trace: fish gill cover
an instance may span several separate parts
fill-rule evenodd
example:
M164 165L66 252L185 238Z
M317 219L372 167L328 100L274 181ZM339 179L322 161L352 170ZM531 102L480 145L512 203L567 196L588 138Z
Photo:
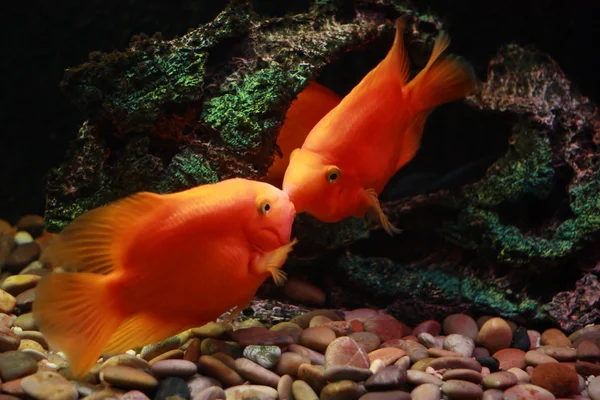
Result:
M442 107L430 117L420 153L386 187L383 204L386 214L404 233L390 239L379 234L376 225L354 218L335 224L324 224L304 215L296 221L295 233L300 239L296 267L302 267L306 274L330 274L337 285L351 285L359 292L378 297L394 312L412 316L415 321L453 312L491 312L511 318L550 320L571 331L597 319L598 296L587 290L598 274L592 247L600 226L600 187L596 149L599 127L595 106L576 92L553 59L537 50L506 44L491 61L481 88L464 102ZM82 212L143 189L165 193L235 176L257 179L264 177L276 151L275 141L289 104L311 79L334 72L340 60L356 51L392 42L395 18L409 14L408 45L414 70L423 66L436 34L443 26L439 19L407 8L397 1L314 1L307 12L271 18L257 14L246 1L234 1L212 21L172 41L141 35L134 38L128 50L91 54L88 63L66 70L62 90L79 106L87 119L72 145L68 160L52 171L48 180L46 218L48 230L58 231ZM468 154L446 171L419 175L413 167L434 154L437 139L461 144ZM480 141L481 157L464 140Z

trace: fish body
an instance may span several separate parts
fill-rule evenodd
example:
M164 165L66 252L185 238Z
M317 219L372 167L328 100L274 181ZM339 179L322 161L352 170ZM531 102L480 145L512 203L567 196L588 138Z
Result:
M54 263L77 272L53 273L43 279L38 286L33 312L40 329L50 343L65 353L75 376L82 376L92 367L101 354L113 354L162 340L185 330L214 320L234 306L239 313L250 302L259 286L271 275L278 284L286 277L280 269L295 242L290 242L291 227L295 214L293 205L282 191L269 184L241 179L230 179L214 184L204 185L181 192L163 195L143 192L93 210L75 219L58 237L48 250Z
M286 114L284 122L277 139L277 144L281 152L282 156L276 154L273 163L269 170L265 181L277 187L281 187L286 169L289 163L289 158L292 151L301 147L312 128L332 109L339 104L342 98L326 87L312 80L291 104Z
M388 233L397 232L380 208L378 197L386 183L396 172L413 158L419 147L424 126L428 115L435 106L467 96L477 84L471 65L457 58L440 56L450 42L444 33L437 37L429 63L409 82L409 66L403 43L404 20L399 19L393 46L384 59L362 79L360 83L334 108L321 119L309 133L301 148L293 151L283 182L283 189L290 197L298 213L307 212L324 222L336 222L351 216L364 217L366 213L373 212Z

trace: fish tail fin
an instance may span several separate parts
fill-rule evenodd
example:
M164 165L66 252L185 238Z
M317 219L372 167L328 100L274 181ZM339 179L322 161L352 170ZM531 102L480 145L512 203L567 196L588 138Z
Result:
M449 45L451 39L444 32L437 37L431 56L427 64L411 82L405 87L409 94L413 109L418 113L429 110L437 106L469 95L475 87L477 82L472 66L462 58L451 56L442 57L442 53Z
M40 329L50 344L66 354L73 374L77 377L83 377L94 366L101 354L104 346L123 320L123 317L116 312L114 301L107 287L107 281L108 277L89 273L53 273L42 279L36 289L36 300L33 306L33 315Z

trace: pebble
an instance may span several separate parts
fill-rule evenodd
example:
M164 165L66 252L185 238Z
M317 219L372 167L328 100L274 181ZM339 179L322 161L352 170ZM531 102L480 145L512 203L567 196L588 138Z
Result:
M436 348L429 348L428 351L428 355L435 358L442 357L463 357L463 355L452 351Z
M309 324L309 328L323 325L329 322L334 322L329 318L323 315L317 315L310 320Z
M301 364L298 370L298 379L307 382L316 393L320 393L326 383L325 376L325 368L322 366L317 366L304 363L306 364Z
M210 387L216 387L221 388L222 384L217 380L213 378L204 376L199 374L195 374L194 376L190 377L187 381L188 389L190 392L190 396L193 398L199 393Z
M559 346L564 347L568 347L572 345L571 341L563 332L558 329L554 328L550 328L543 332L540 339L542 345Z
M512 340L513 333L509 324L503 318L491 318L482 325L476 340L478 344L488 349L492 354L500 350L510 347Z
M600 375L600 364L587 362L583 361L577 361L575 365L575 368L576 372L582 375L587 376L592 375L596 376Z
M378 310L367 308L360 308L350 311L346 312L344 318L346 321L357 320L364 323L368 319L373 317L379 314Z
M312 318L318 315L323 315L327 317L333 321L338 321L343 319L340 316L335 310L325 309L319 309L317 310L313 310L298 316L291 319L290 322L298 325L304 329L309 327L309 324Z
M360 368L349 366L333 366L325 369L325 379L328 381L334 381L349 380L357 382L363 381L373 375L373 370L365 368Z
M382 360L378 359L372 362L369 368L372 372L374 374L386 367L385 363ZM396 365L396 363L393 364Z
M386 348L381 348L373 351L367 354L371 364L376 360L380 360L384 363L385 367L394 363L402 357L407 355L405 351L397 348L391 347Z
M526 365L525 358L527 352L517 349L512 348L508 348L497 351L493 355L493 357L498 360L500 369L505 370L512 368L519 368L524 369Z
M442 357L434 359L427 365L436 370L442 369L455 368L462 368L471 369L481 373L481 364L475 360L471 358L461 357Z
M284 333L292 337L294 343L299 343L300 334L302 333L303 329L298 325L294 323L290 322L281 322L271 327L270 330L278 332Z
M134 391L130 391L119 397L119 400L150 400L143 392L136 390L132 390Z
M428 383L420 385L413 389L411 393L411 399L428 400L441 400L441 395L440 386L434 384Z
M517 377L518 383L530 383L531 379L531 376L526 372L522 369L518 368L511 368L507 371L512 373Z
M151 370L154 376L160 378L169 376L173 376L185 378L189 377L193 375L197 372L197 368L196 364L190 361L185 360L181 359L171 359L167 360L162 360L156 362L151 365Z
M541 340L541 335L538 331L532 330L528 330L527 333L530 340L530 350L538 348L541 344L540 342Z
M326 295L321 289L306 281L294 277L290 277L283 287L284 294L292 299L304 304L318 306L320 306L324 304L326 300Z
M347 336L355 332L364 332L364 326L361 322L353 320L355 321L332 321L323 325L333 330L337 337L343 336Z
M0 326L0 353L18 349L20 345L21 340L19 336L12 330L6 327Z
M347 380L342 381L330 383L325 386L321 392L320 397L321 400L352 400L357 399L361 396L366 392L365 388L361 385L355 382Z
M239 344L234 342L221 340L213 338L205 338L201 343L201 347L200 347L202 355L211 355L219 352L227 354L234 358L238 358L242 356L242 350Z
M477 338L479 330L475 321L473 318L465 314L453 314L446 317L443 322L443 330L447 335L454 334L459 334L469 338L475 341Z
M332 329L325 326L318 326L314 327L310 327L306 329L301 333L300 338L300 344L306 347L322 353L326 351L329 344L337 338L336 333Z
M142 390L155 388L158 384L157 379L145 372L126 366L108 366L101 369L99 377L102 382L124 389L138 389Z
M19 294L15 298L16 302L16 306L21 312L25 312L30 311L34 301L35 301L35 297L36 293L35 288L31 288Z
M411 394L407 392L400 390L396 390L394 391L372 392L362 395L358 400L411 400Z
M470 338L460 334L450 334L443 340L443 349L457 353L465 357L471 357L475 346L475 342Z
M5 291L0 289L0 312L7 314L12 313L12 312L15 308L16 304L16 298L10 294Z
M35 373L38 371L38 365L36 360L32 357L20 351L12 350L14 351L8 351L0 354L0 378L3 382L15 380Z
M296 353L292 352L283 353L279 362L275 367L274 372L281 376L286 374L296 378L299 366L304 363L310 363L310 359L306 357Z
M410 358L411 362L415 363L418 361L428 357L428 349L424 346L416 341L406 340L401 344L400 348L408 353L408 355Z
M403 387L407 381L407 371L401 367L392 365L384 368L367 379L364 383L365 388L370 391L381 391L399 389Z
M299 354L309 359L312 364L321 365L325 365L325 356L320 353L300 345L293 344L288 347L289 351Z
M466 381L458 380L450 380L443 383L441 387L441 392L446 395L453 399L470 400L477 400L481 399L483 392L480 386L474 383Z
M31 312L27 312L27 313L22 314L17 317L14 322L14 326L21 328L23 330L38 330L38 327L36 322Z
M23 231L28 232L31 236L35 237L39 237L43 232L45 225L43 217L38 215L32 214L28 214L22 216L17 222L16 226L17 231Z
M583 361L595 362L600 360L600 348L594 341L588 340L583 340L579 342L576 351L576 359Z
M238 386L232 387L225 389L226 398L232 400L236 399L245 400L243 399L252 400L276 400L278 396L277 390L271 387L262 385L242 385Z
M75 386L61 375L55 372L47 371L42 371L25 377L21 381L21 387L26 394L37 400L77 400L79 396Z
M288 375L283 375L278 384L277 389L279 400L293 400L292 387L293 382L293 378ZM302 382L301 380L297 382Z
M251 345L244 348L243 352L243 356L253 361L263 367L269 369L274 368L279 361L281 357L281 349L277 346L269 346Z
M432 335L426 332L423 332L418 335L418 341L426 347L430 349L433 348L441 348L442 346L436 338Z
M240 358L235 361L235 369L239 375L253 383L261 385L264 385L276 388L281 376L261 366L246 358Z
M589 395L592 400L600 400L600 378L596 377L589 382L587 390Z
M363 349L365 353L369 353L379 348L381 344L379 337L375 334L371 332L355 332L347 336L352 339Z
M268 345L285 346L294 343L293 339L291 336L281 332L274 331L261 327L254 327L252 328L240 329L233 332L231 334L233 338L242 348L250 345Z
M226 392L222 388L213 386L206 388L194 395L192 394L194 400L221 400L226 399Z
M213 377L217 379L227 386L241 385L244 381L242 377L235 371L213 356L207 355L202 355L198 361L199 368L200 372Z
M412 330L392 316L387 314L381 314L370 318L363 322L365 331L375 333L383 343L384 342L391 339L402 338L405 334L409 334Z
M142 371L147 373L151 373L151 367L149 363L145 360L141 358L128 354L120 354L109 358L103 363L100 369L111 366L124 366L134 368Z
M563 347L551 345L547 345L539 347L535 351L540 351L549 356L560 362L564 361L568 362L569 361L575 361L577 358L577 351L575 348L567 347Z
M218 338L233 330L233 328L230 324L224 323L214 322L210 322L200 327L196 327L191 329L191 333L195 336L201 338L206 338L210 337L213 338Z
M482 381L483 377L481 373L473 370L467 369L458 369L453 369L447 370L443 374L442 378L444 381L453 380L462 380L472 382L479 385Z
M29 289L36 287L41 278L41 276L29 274L24 274L22 275L13 275L8 277L2 282L1 289L14 296L16 296L21 293Z
M368 369L370 365L370 361L368 356L360 346L352 339L348 337L341 337L334 340L327 349L325 353L325 365L326 369L336 366L349 366L359 368L364 368Z
M411 334L418 337L422 333L427 333L433 336L435 336L439 334L441 330L441 324L434 320L427 320L419 324L413 329Z
M518 384L518 377L514 373L507 371L497 371L499 372L494 372L484 377L482 381L482 386L486 389L505 389L513 386Z
M319 400L319 398L315 392L308 383L301 380L297 380L292 383L291 388L292 393L295 400ZM279 399L281 400L291 399L289 397L285 397L280 394Z
M416 386L426 384L433 384L439 388L443 383L443 381L435 376L425 372L411 369L407 371L407 381L411 384Z
M543 388L532 384L519 384L504 391L503 396L503 400L555 400L555 396L550 392Z
M476 359L482 366L488 368L491 372L495 372L501 369L500 368L499 360L494 357L489 356L487 357L481 357Z
M182 359L183 359L184 355L183 351L179 349L174 349L161 354L153 358L149 361L149 364L152 365L157 362L165 360Z
M175 350L179 348L182 344L180 338L176 336L174 336L157 343L148 345L143 347L141 351L141 358L148 361L153 359L158 356L171 350Z
M579 378L574 369L562 364L545 363L537 366L533 371L531 378L531 383L538 386L545 388L557 397L565 397L578 392Z
M529 336L526 328L519 326L513 333L511 347L524 351L530 350L531 345Z
M590 325L592 326L587 326L575 332L568 336L568 339L572 342L575 347L579 344L580 341L584 340L588 340L597 341L600 337L600 325Z
M550 356L547 355L540 351L534 350L529 350L525 355L525 364L535 366L546 363L558 363L558 361Z
M25 267L32 262L38 259L40 254L41 250L39 246L35 241L30 243L26 243L15 247L5 260L5 264L6 270L12 273L18 273Z
M498 389L488 389L483 392L482 400L503 400L503 391Z

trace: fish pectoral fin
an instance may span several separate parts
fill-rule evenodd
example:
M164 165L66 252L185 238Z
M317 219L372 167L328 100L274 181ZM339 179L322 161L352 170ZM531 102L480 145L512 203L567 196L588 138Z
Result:
M118 327L122 320L110 295L106 290L105 277L87 273L53 273L43 278L36 289L36 300L33 305L33 314L42 334L46 337L50 344L65 353L74 377L84 377L98 360L105 344Z
M120 243L130 230L132 220L148 215L148 212L161 204L163 199L161 195L148 192L141 192L110 204L89 211L79 216L61 232L49 246L47 251L48 257L54 267L61 266L77 271L107 274L119 267L115 260L117 256L114 252L114 243Z
M202 325L203 321L197 321L184 323L179 320L166 320L150 313L140 313L128 318L121 324L110 338L102 350L102 354L111 355L121 353L134 348L158 342L178 334L190 328Z
M378 220L385 231L390 235L398 234L402 232L402 230L395 227L391 223L387 217L384 213L379 202L377 194L375 190L371 188L366 190L367 195L369 199L369 210L375 213Z
M270 252L264 254L261 258L257 267L258 272L261 273L269 272L271 274L276 285L280 286L284 284L287 278L285 272L280 269L283 264L286 260L289 252L291 251L293 247L298 241L297 239L293 239L292 241Z

